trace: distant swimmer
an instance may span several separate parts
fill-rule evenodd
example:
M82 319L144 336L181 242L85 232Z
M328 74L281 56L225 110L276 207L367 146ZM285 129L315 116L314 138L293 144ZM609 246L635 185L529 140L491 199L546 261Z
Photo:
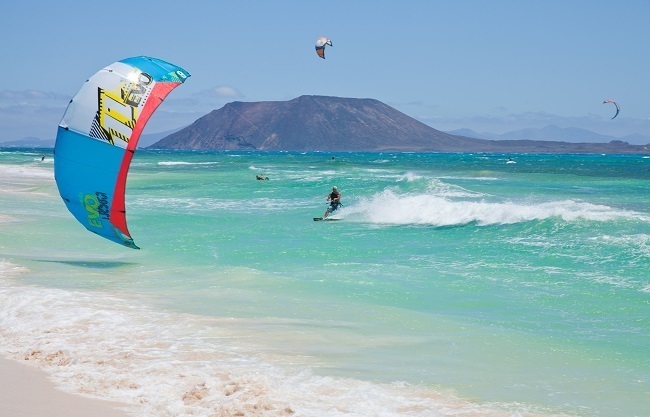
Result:
M511 158L510 156L507 162L507 163L511 164L512 163L517 163L513 160L512 156Z
M336 186L334 186L331 193L329 193L326 199L330 204L323 216L324 219L328 217L329 214L335 211L342 205L340 201L341 194L338 190Z
M259 180L269 180L269 178L264 176L265 175L262 175L258 174L257 176L256 174L256 179Z

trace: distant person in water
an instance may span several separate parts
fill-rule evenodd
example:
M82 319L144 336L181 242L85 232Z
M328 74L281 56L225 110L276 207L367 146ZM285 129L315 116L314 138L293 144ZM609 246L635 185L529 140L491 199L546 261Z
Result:
M41 158L41 162L43 162L45 158L45 155L42 155Z
M264 176L265 175L262 175L258 174L257 176L256 174L256 179L259 180L269 180L269 178Z
M326 201L330 201L330 206L329 206L324 214L323 218L327 218L329 214L337 210L341 204L340 201L341 194L338 190L336 186L334 186L331 193L327 195Z

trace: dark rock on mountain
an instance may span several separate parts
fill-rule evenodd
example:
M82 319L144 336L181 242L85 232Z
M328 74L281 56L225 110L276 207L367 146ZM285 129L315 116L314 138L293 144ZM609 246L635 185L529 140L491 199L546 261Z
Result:
M210 150L356 151L480 152L643 153L643 147L626 144L577 144L558 142L532 141L497 141L447 134L422 123L377 100L318 96L302 96L292 100L277 102L233 102L202 117L189 126L166 137L149 147L157 149Z

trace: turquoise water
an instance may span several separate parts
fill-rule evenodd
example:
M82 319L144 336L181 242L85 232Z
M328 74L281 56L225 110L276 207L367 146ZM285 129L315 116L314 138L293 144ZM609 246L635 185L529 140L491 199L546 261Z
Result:
M127 184L127 220L139 251L126 249L87 232L67 212L55 187L51 154L41 164L39 152L15 150L0 153L0 274L0 352L12 358L31 358L66 389L126 402L134 415L267 415L340 416L522 415L645 416L650 408L650 158L641 156L567 155L513 155L516 163L505 163L510 155L475 154L168 152L140 151L134 159ZM341 222L313 222L326 210L325 197L334 184L341 190L344 207L333 216ZM268 175L269 181L255 181L255 174Z

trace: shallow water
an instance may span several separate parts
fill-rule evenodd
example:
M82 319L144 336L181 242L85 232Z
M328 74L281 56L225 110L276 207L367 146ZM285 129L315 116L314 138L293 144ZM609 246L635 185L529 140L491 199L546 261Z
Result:
M54 184L51 156L41 163L39 152L17 151L0 152L0 270L0 352L15 358L30 357L67 389L131 403L133 415L255 415L346 416L517 415L643 416L650 407L650 325L647 312L650 298L650 160L641 156L566 155L515 155L516 164L506 164L509 155L350 153L260 153L138 152L130 170L126 197L129 228L140 251L127 249L85 231L65 209ZM343 208L335 214L339 222L312 222L326 210L325 197L334 184L342 191ZM255 181L255 174L268 175L269 181Z

